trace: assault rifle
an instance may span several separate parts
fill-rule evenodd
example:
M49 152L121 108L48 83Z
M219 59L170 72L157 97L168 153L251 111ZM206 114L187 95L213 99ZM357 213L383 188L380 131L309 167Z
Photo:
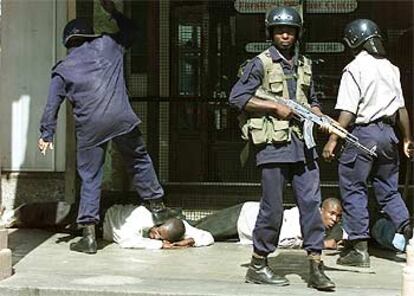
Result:
M365 153L371 157L377 157L376 151L376 145L370 149L366 147L359 142L359 139L350 133L344 128L340 126L338 122L326 115L318 115L313 111L309 108L295 101L279 97L269 91L259 88L256 93L255 96L262 99L271 100L285 105L289 107L293 111L295 119L301 122L307 120L319 126L327 127L330 133L335 134L341 138L346 142L354 146Z

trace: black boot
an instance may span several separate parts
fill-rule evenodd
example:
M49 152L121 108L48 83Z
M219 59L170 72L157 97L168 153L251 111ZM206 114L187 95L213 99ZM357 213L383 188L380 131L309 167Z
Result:
M265 284L269 284L281 286L289 285L289 281L285 277L277 275L272 270L268 265L267 261L267 257L260 257L252 256L251 262L249 266L244 280L248 283Z
M369 268L370 266L370 260L368 252L368 244L366 240L351 240L353 241L349 241L352 247L348 252L339 255L341 256L337 259L337 264L349 266L351 266Z
M309 274L308 287L311 287L319 290L328 291L334 290L336 286L335 285L333 281L325 274L324 270L324 266L323 262L320 258L320 256L316 257L312 255L309 256L310 269Z
M407 245L409 241L412 237L413 239L413 227L409 224L407 224L402 230L402 235L403 233L406 243Z
M155 225L160 225L166 222L168 219L173 218L180 218L181 214L177 211L165 206L164 203L161 198L157 198L159 199L149 200L149 202L147 208L151 211L153 218L153 220Z
M95 233L95 225L91 224L93 225L83 225L82 228L83 228L82 237L79 241L70 245L70 250L90 254L95 254L97 251L97 245Z

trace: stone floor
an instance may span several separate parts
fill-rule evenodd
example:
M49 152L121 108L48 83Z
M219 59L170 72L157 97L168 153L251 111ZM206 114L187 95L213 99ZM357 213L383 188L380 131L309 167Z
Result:
M405 264L405 255L370 248L372 267L368 269L345 269L335 264L337 252L325 252L324 257L328 275L335 281L337 288L335 292L321 292L307 287L308 267L304 251L300 250L287 250L279 251L269 259L270 265L290 280L291 285L286 287L277 287L244 283L244 276L250 257L251 247L232 243L218 243L209 247L180 250L131 250L121 249L117 245L100 242L100 249L97 255L88 255L69 251L69 243L76 239L66 234L49 232L40 230L20 229L11 231L9 235L9 247L13 252L14 275L0 282L0 296L43 296L68 295L72 296L143 295L273 295L356 295L360 296L367 295L384 296L401 294L402 278L402 269Z

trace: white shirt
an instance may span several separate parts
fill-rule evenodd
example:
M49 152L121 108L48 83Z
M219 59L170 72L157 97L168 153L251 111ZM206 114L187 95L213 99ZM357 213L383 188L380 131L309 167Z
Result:
M280 232L278 247L282 248L299 248L303 245L303 241L299 219L299 209L296 207L292 207L294 208L284 210L283 215L283 220ZM257 218L259 210L259 202L246 202L242 207L239 218L237 224L239 239L241 244L252 244L252 235L253 231Z
M106 212L103 225L103 238L108 241L112 241L120 245L121 248L162 249L162 241L145 237L147 234L149 229L155 226L151 212L143 206L125 205L114 205ZM185 229L184 239L192 238L195 242L194 246L198 247L210 245L214 243L214 240L212 236L209 232L193 227L183 220Z
M363 50L356 56L354 60L345 67L341 80L338 93L337 103L335 109L348 111L356 115L356 124L366 124L385 116L391 116L400 108L405 106L400 80L400 73L398 67L394 66L390 61L384 58L380 59L374 57L367 52Z

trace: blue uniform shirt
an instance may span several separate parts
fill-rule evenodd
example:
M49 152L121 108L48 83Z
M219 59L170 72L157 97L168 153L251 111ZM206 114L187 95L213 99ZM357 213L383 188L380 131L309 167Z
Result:
M290 163L302 161L308 161L317 158L317 154L315 149L307 149L303 141L298 138L295 133L292 132L291 142L280 144L266 145L257 147L256 160L257 165L269 163ZM242 111L247 103L254 94L257 89L262 85L262 80L264 76L264 72L263 65L260 59L256 57L245 67L242 76L233 87L229 99L230 105L237 108ZM269 50L273 61L281 64L285 75L293 75L295 71L294 67L288 61L284 59L275 47L271 46ZM287 79L289 99L296 100L296 91L297 83L296 79ZM308 98L311 106L320 106L314 91L313 81L312 80Z
M52 76L47 103L42 117L40 126L41 138L47 141L52 141L56 126L58 110L65 97L72 103L78 148L82 149L94 147L107 141L116 136L127 133L138 125L140 121L130 105L124 78L123 57L125 48L131 44L137 33L131 22L120 13L115 13L113 16L117 22L120 30L117 34L106 34L87 42L76 48L72 48L66 58L59 62L52 70Z

